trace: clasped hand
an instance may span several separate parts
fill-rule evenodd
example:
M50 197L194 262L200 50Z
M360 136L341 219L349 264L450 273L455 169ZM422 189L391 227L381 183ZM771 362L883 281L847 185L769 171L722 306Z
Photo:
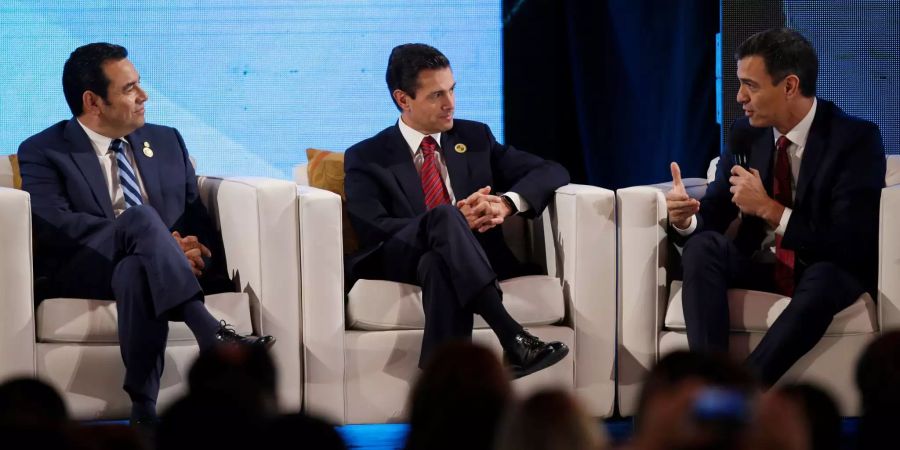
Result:
M491 191L491 186L486 186L471 194L468 198L458 201L456 205L462 213L466 220L470 229L483 233L503 223L505 217L511 215L512 211L503 199L499 196L489 194Z
M172 235L185 255L195 276L200 277L205 266L204 257L211 257L211 252L207 247L200 243L196 236L190 236L182 237L178 231L173 231Z

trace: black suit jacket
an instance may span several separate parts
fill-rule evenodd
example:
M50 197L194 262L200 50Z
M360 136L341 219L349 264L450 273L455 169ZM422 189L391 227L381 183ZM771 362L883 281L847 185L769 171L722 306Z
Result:
M402 228L426 212L422 186L411 152L396 124L348 149L345 154L345 186L348 214L360 240L361 250L347 260L351 274L354 266ZM487 125L477 122L456 119L452 129L441 134L440 148L448 170L453 191L457 199L464 199L481 187L490 185L494 192L517 192L531 205L528 216L540 214L553 198L555 190L569 182L568 172L559 164L499 143L495 139ZM483 234L476 234L486 251L509 251L503 240L501 228L497 227ZM463 144L466 150L461 153L455 150L456 144Z
M75 118L57 123L21 143L18 153L24 190L30 192L35 244L35 275L52 277L54 272L65 265L77 253L95 253L97 258L112 261L118 257L114 248L115 218L105 179L96 154L88 137ZM170 231L179 231L183 236L194 235L212 250L214 257L207 267L205 278L221 287L221 278L225 273L220 237L199 197L196 176L181 135L173 128L147 124L125 137L134 151L135 161L148 197L148 204L154 208ZM142 151L145 141L153 151L152 158Z
M886 166L884 148L878 127L873 123L847 115L833 103L818 98L817 109L803 153L792 213L782 240L782 247L796 251L796 276L800 276L806 267L820 261L832 262L854 275L869 292L874 292L877 280L877 264L880 196L884 183ZM731 200L729 177L734 163L734 155L740 153L748 156L749 166L758 170L768 193L772 197L774 154L775 150L773 128L753 128L746 117L733 123L729 144L718 163L715 180L710 184L700 206L697 231L714 230L722 233L738 215L738 209ZM734 241L738 248L748 256L761 246L767 230L765 221L757 217L745 216L742 221Z

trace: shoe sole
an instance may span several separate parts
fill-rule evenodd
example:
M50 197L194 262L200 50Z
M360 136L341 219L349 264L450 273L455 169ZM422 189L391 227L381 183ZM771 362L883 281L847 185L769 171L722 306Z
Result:
M534 365L526 369L522 369L513 367L513 379L518 379L526 376L549 367L559 362L569 353L569 347L565 347L559 351L555 351L551 353Z

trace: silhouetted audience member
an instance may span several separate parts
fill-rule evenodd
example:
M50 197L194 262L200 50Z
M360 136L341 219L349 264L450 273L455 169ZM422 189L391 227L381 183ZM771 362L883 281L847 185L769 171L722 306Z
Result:
M404 447L408 450L427 450L460 449L479 450L492 448L497 427L511 399L511 387L509 375L497 357L486 348L466 341L455 341L446 344L437 351L426 365L412 392L410 414L410 430Z
M862 407L862 415L859 428L859 450L887 448L894 448L898 445L896 436L900 423L900 330L893 330L883 334L870 344L859 359L856 370L856 383L861 395Z
M806 384L792 384L773 388L760 397L754 416L752 437L749 441L749 448L756 450L836 450L840 448L841 438L841 421L837 406L833 399L822 389Z
M75 427L70 435L72 450L151 450L150 446L143 439L135 427L125 425L105 424L87 425Z
M588 415L576 399L568 391L554 389L541 391L533 395L512 410L500 430L497 439L496 450L600 450L608 447L608 439L600 423Z
M736 448L747 439L753 399L757 390L756 383L744 367L736 364L725 355L677 351L664 356L649 373L641 394L635 424L635 433L629 448L644 450L671 449L727 449Z
M27 448L31 450L67 448L68 439L66 434L70 426L70 422L64 402L54 388L39 380L27 378L15 378L0 385L0 442L5 446Z
M195 450L203 448L214 448L218 450L257 448L264 437L268 422L275 417L277 411L275 397L276 376L274 365L268 353L264 348L238 345L221 345L202 352L188 373L189 394L174 404L163 416L156 435L157 448L164 450Z
M837 404L830 394L821 388L814 385L801 383L776 387L776 391L780 393L799 406L804 417L810 436L811 448L817 450L838 450L841 446L841 417Z
M298 413L284 415L273 420L269 423L265 437L265 445L259 447L267 450L288 449L344 450L348 448L333 424L320 419Z

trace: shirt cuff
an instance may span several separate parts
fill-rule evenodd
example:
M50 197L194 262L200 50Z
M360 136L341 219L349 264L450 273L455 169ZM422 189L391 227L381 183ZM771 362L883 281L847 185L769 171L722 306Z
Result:
M526 200L520 195L514 192L507 192L503 194L503 195L509 198L512 203L514 204L517 209L517 213L522 213L527 211L531 209L531 207L527 200Z
M686 236L692 234L696 230L697 226L696 216L692 215L690 218L690 222L687 228L683 229L679 228L673 224L671 224L672 228L681 236Z
M785 207L778 226L775 230L775 235L783 236L785 232L792 213L792 209Z

